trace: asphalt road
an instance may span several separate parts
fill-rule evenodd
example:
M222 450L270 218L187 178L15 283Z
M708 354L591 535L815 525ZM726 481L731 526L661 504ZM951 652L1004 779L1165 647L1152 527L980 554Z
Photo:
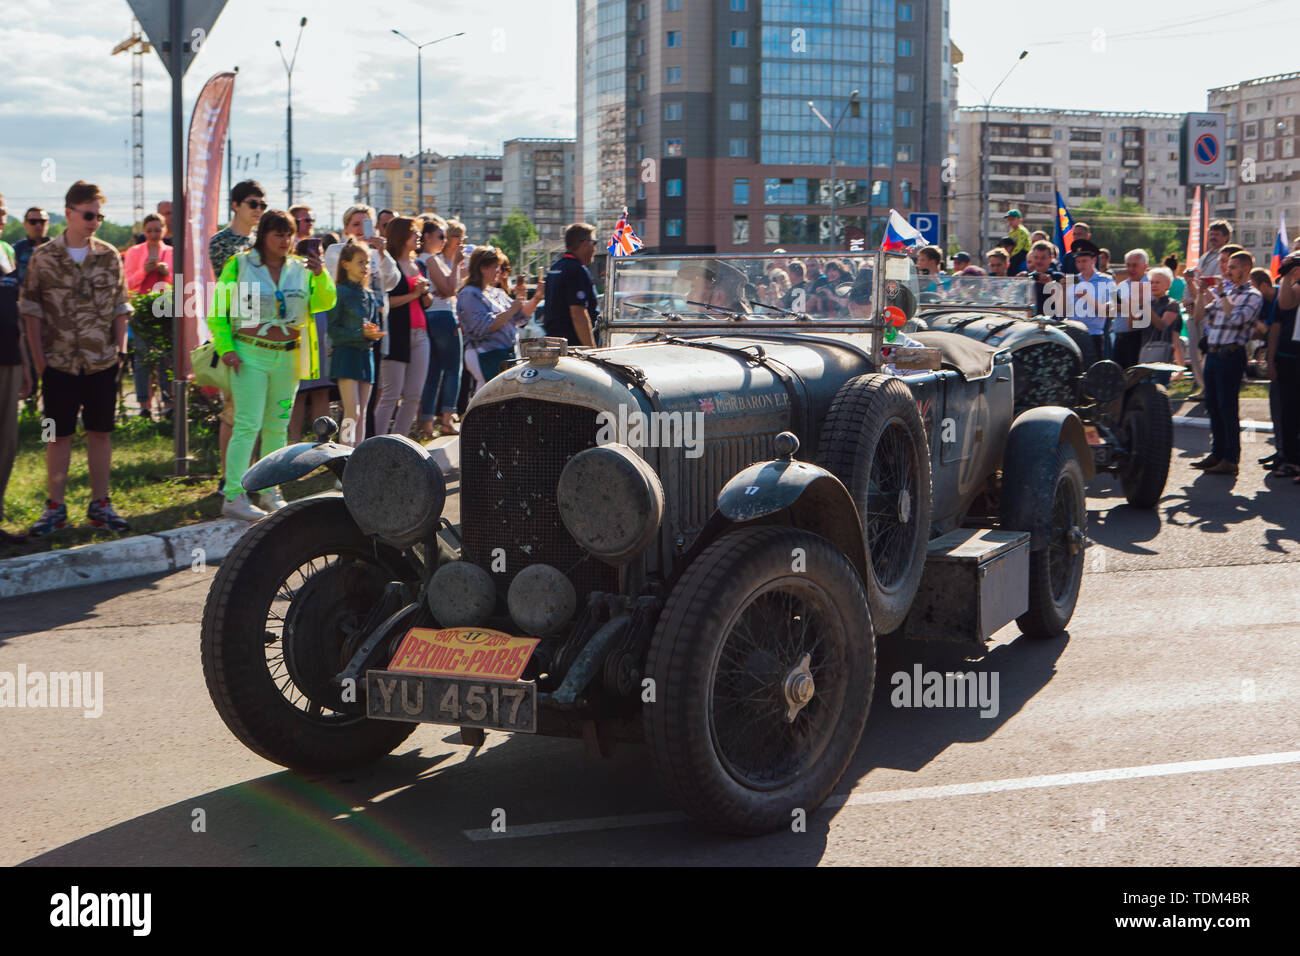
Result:
M492 732L479 750L460 746L455 729L423 725L396 753L364 773L307 777L288 773L245 750L227 731L209 701L199 661L199 619L213 571L188 571L0 603L0 671L103 671L103 714L95 719L67 709L0 709L0 864L119 864L881 864L1296 865L1300 854L1294 834L1300 821L1300 674L1292 664L1300 639L1300 488L1247 469L1238 479L1200 475L1187 465L1207 451L1208 431L1179 427L1174 467L1159 514L1135 512L1102 480L1090 486L1090 548L1082 597L1067 637L1035 643L1005 628L983 655L969 658L962 647L904 642L881 648L873 710L854 762L828 806L809 815L806 830L743 840L716 836L683 819L660 793L644 748L623 747L608 761L587 760L579 743ZM999 677L997 714L982 718L976 708L917 709L891 706L891 674L925 670L964 670ZM1263 440L1245 451L1266 454Z

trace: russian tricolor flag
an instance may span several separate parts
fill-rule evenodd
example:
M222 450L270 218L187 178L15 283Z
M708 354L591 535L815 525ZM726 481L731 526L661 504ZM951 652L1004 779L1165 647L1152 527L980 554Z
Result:
M893 251L902 249L915 245L925 245L925 237L910 224L895 210L891 208L881 248L886 251Z
M1275 281L1279 278L1280 262L1289 254L1289 243L1286 233L1284 212L1280 217L1279 227L1270 264L1270 274Z

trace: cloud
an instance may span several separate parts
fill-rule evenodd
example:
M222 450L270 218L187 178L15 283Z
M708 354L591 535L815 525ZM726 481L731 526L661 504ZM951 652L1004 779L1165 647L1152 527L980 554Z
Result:
M340 209L353 197L353 180L341 174L367 153L416 152L416 51L390 32L394 26L421 42L461 31L467 34L423 50L424 148L446 154L500 152L502 140L522 136L574 136L575 76L575 6L567 0L500 0L491 6L468 0L390 0L378 9L350 0L321 0L304 8L309 18L293 73L294 152L303 165L309 200L325 207L332 192ZM13 202L60 203L65 187L79 177L99 183L109 197L107 213L115 222L131 220L131 55L109 56L114 46L130 34L131 12L125 0L87 0L83 3L28 0L7 5L0 31L6 74L0 117L7 134L0 141L0 190ZM304 7L299 0L230 0L185 77L184 121L204 81L213 73L239 66L231 123L233 153L250 159L248 171L236 170L235 179L253 175L267 185L272 203L283 203L286 75L273 41L280 38L290 56ZM156 52L144 60L146 206L150 208L171 189L170 81ZM55 160L55 182L45 182L43 160Z

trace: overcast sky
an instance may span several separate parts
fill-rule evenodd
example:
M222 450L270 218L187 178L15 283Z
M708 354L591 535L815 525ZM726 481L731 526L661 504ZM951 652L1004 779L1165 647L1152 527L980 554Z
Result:
M393 0L377 5L361 0L230 0L186 76L186 118L201 84L213 73L239 65L231 129L235 154L250 157L247 174L239 161L236 177L255 176L268 188L273 205L284 200L283 144L286 82L274 40L292 48L300 16L309 16L294 74L294 142L306 174L307 200L327 219L331 193L339 213L352 197L351 165L368 151L414 153L416 143L415 50L389 31L395 27L420 42L464 30L468 34L425 49L424 146L443 153L500 152L502 140L519 136L574 136L576 11L573 0ZM981 105L1024 48L1031 52L997 93L997 105L1179 112L1204 109L1207 88L1300 68L1300 6L1286 0L1246 1L1234 12L1217 0L1184 0L1179 4L1105 0L1069 7L1053 2L1001 4L952 0L951 35L963 53L961 103ZM0 57L5 73L0 105L0 187L12 212L38 202L59 211L63 190L78 177L98 182L109 196L109 219L130 221L130 56L108 54L129 32L131 13L127 0L13 0L0 19ZM145 61L146 198L149 209L170 190L169 81L157 55Z

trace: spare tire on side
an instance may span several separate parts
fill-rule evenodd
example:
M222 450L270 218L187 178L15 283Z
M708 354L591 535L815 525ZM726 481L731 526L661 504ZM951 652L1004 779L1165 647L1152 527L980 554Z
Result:
M895 377L881 374L866 374L846 381L835 396L820 433L818 462L844 483L857 507L868 558L866 589L877 633L890 633L902 626L920 585L930 532L931 510L931 476L927 436L910 389Z

